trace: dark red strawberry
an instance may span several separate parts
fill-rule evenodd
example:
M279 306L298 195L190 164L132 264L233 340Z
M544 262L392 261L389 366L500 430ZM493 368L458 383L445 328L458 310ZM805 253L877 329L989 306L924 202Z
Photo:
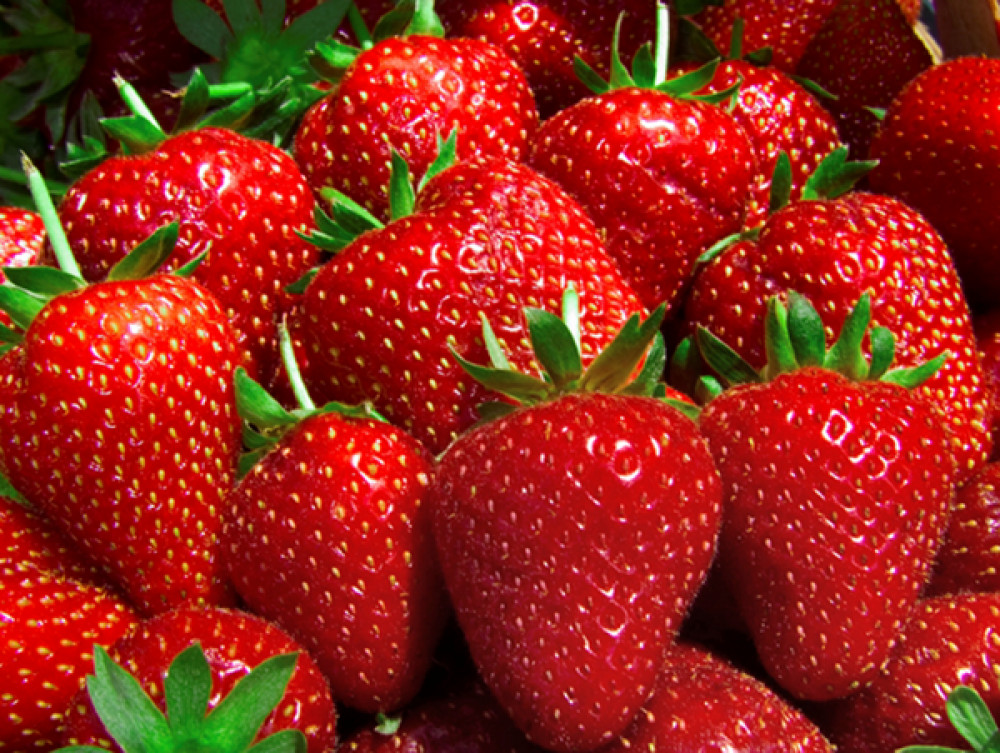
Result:
M839 339L826 351L821 318L803 297L790 293L788 308L775 297L769 302L767 335L768 364L758 373L703 328L696 338L706 359L731 387L712 399L701 413L700 422L723 482L725 509L719 548L719 567L768 673L787 691L804 700L826 700L848 696L876 678L928 578L947 523L954 492L955 468L939 411L911 389L939 366L944 356L917 368L888 370L893 360L893 338L884 327L871 332L874 351L869 363L859 349L869 321L869 300L864 295L848 318Z
M654 693L618 742L601 749L601 753L624 753L637 750L660 751L770 751L774 753L832 753L833 748L813 722L760 681L700 648L689 644L678 644L669 651L659 675Z
M229 496L223 516L223 542L227 552L227 567L238 593L253 611L283 627L309 651L329 680L335 701L366 712L392 712L413 699L422 684L449 611L436 559L426 498L432 475L432 458L414 438L364 410L332 405L317 409L306 392L291 361L288 370L302 403L292 415L242 372L237 374L237 390L248 431L265 432L259 458Z
M653 24L648 0L628 0L611 4L597 0L536 0L532 2L517 0L467 0L461 3L441 2L439 12L448 34L458 37L475 37L502 47L524 72L534 94L541 117L545 119L591 93L575 74L573 59L577 56L604 75L609 75L610 39L608 32L620 14L624 14L621 37L623 55L630 60L641 44L652 36Z
M989 395L976 349L969 311L954 265L942 239L922 216L899 201L886 196L848 190L843 152L835 152L813 177L805 200L794 202L770 215L755 243L745 241L732 246L701 267L685 305L685 325L690 333L698 324L709 328L757 369L765 362L763 330L769 296L794 289L809 299L820 313L830 344L842 326L848 312L864 292L871 295L872 324L887 327L897 340L897 364L910 367L948 350L952 357L918 390L940 406L942 418L952 434L952 450L962 476L968 476L986 461L991 452Z
M92 664L94 645L109 646L126 633L137 621L135 614L122 598L97 586L37 568L31 564L0 559L0 636L0 676L3 680L0 696L0 749L14 751L55 750L67 709L80 689Z
M449 348L474 361L487 358L477 322L481 311L497 321L498 335L513 352L511 361L527 369L533 361L520 312L525 304L558 311L563 290L570 284L581 293L586 310L581 338L587 363L641 305L616 268L584 211L558 186L522 164L497 159L485 162L462 162L436 175L420 192L414 213L360 236L329 260L314 277L288 320L306 382L316 401L336 400L351 404L371 401L382 414L438 453L477 420L476 404L499 397L467 377L453 361Z
M99 686L105 714L98 716L93 692L81 691L67 713L61 741L65 745L93 746L113 750L159 750L177 753L197 747L221 753L242 753L266 738L302 741L279 749L326 753L336 745L336 712L325 678L307 653L283 631L255 615L221 608L181 608L141 622L131 633L114 643L98 663L88 687ZM165 709L170 723L162 717ZM111 740L112 732L120 746Z
M832 708L823 726L837 746L838 753L883 753L908 745L944 746L961 749L969 747L952 725L946 712L946 703L952 691L961 685L975 688L995 716L1000 710L1000 688L995 667L1000 659L995 633L1000 613L1000 594L963 594L930 598L922 601L901 633L889 660L871 685ZM965 717L971 721L979 714Z
M913 80L891 104L869 154L880 162L869 177L871 188L894 196L921 212L941 234L953 256L971 305L983 309L996 305L1000 277L1000 223L993 208L1000 199L1000 157L996 156L1000 140L995 130L995 115L1000 99L1000 60L966 57L935 66Z
M533 143L529 164L561 185L589 212L623 273L649 309L666 301L669 315L679 306L699 255L715 242L743 228L757 171L756 158L748 136L730 114L708 102L692 98L691 91L711 79L710 70L665 82L665 68L652 73L644 66L635 64L632 76L624 70L616 51L611 83L593 81L600 93L584 99L543 122ZM662 42L666 24L660 4L659 38ZM715 98L726 99L728 94L714 94Z
M441 456L431 495L435 536L444 575L460 625L479 673L509 715L533 743L557 751L591 751L621 735L653 690L657 672L712 559L721 512L718 479L705 443L692 420L667 402L647 395L656 387L662 350L652 351L634 385L628 381L662 320L663 307L642 323L633 316L613 343L584 372L576 340L576 305L570 293L564 322L541 309L525 309L533 345L547 370L545 380L511 371L487 325L483 335L491 345L493 369L462 362L469 373L497 388L503 384L524 403L461 435Z
M994 442L994 459L1000 449L1000 308L980 315L973 315L973 325L977 343L977 347L988 386L988 390L992 396L992 434Z
M337 88L307 111L295 136L293 155L316 193L328 186L339 190L383 220L389 217L389 181L392 150L404 155L415 178L420 180L437 155L437 139L459 133L459 159L500 157L518 161L526 156L527 146L537 126L538 115L530 89L522 71L500 47L474 39L444 39L439 25L429 24L419 13L401 35L387 38L360 52L338 79Z

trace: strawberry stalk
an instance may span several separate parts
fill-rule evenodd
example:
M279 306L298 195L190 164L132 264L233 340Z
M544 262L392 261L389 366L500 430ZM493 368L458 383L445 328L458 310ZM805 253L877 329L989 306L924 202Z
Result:
M22 167L27 180L27 185L37 210L43 219L47 234L59 267L64 272L83 281L83 274L71 251L69 242L61 223L46 181L27 155L22 154Z

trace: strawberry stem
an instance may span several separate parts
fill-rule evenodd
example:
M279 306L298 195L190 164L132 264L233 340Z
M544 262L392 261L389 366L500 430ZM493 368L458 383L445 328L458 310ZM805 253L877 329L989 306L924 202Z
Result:
M290 384L299 407L306 412L314 412L317 408L309 393L295 357L292 341L285 322L281 321L278 328L280 354Z
M166 140L166 135L162 128L155 117L134 87L134 86L117 74L114 78L114 82L119 92L129 109L133 114L158 130L162 134L162 138Z
M22 153L22 167L27 180L28 187L38 211L41 216L51 245L59 267L63 271L78 278L83 280L83 274L72 253L68 239L62 226L56 209L45 181L40 172L26 154Z
M670 39L670 10L668 4L658 1L656 9L655 73L654 86L658 86L667 80L667 75Z

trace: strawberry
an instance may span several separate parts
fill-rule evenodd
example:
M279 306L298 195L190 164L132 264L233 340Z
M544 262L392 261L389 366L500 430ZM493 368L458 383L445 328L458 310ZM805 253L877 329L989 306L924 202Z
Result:
M337 188L384 221L388 216L391 151L403 153L415 178L421 178L436 156L436 139L457 131L460 135L459 158L500 157L520 161L537 126L538 115L533 96L523 73L500 47L473 39L445 39L428 0L419 0L412 21L399 36L385 38L359 53L339 76L336 88L307 111L295 136L293 155L316 193L325 187ZM338 64L342 58L339 47L332 56Z
M567 290L563 320L538 308L524 309L533 345L546 370L544 380L511 370L487 323L483 332L492 352L493 369L460 361L472 376L518 397L522 405L491 410L492 419L460 436L441 456L430 497L439 558L458 621L480 675L518 727L536 744L555 751L589 751L614 740L627 726L653 690L657 672L713 557L721 513L718 477L704 441L693 421L668 402L652 397L662 361L662 306L643 322L632 316L616 339L584 371L580 361L576 294ZM655 335L657 341L636 381L628 380Z
M683 332L690 333L699 325L709 328L757 369L763 366L765 358L763 331L768 297L793 289L807 297L820 313L830 343L861 294L870 293L872 323L887 327L897 340L896 357L900 366L913 366L948 350L953 355L918 390L937 404L952 437L952 449L962 477L972 473L990 457L989 395L977 353L968 306L947 248L930 224L918 213L891 197L847 189L866 166L844 161L843 150L830 154L810 181L805 197L774 212L763 226L756 241L745 240L731 246L701 266L685 305Z
M1000 60L970 57L943 62L918 76L888 106L886 116L869 152L879 163L869 177L871 189L892 195L921 212L943 237L955 261L966 293L973 307L985 309L996 304L996 291L1000 281L1000 226L993 209L1000 196L1000 159L995 155L999 141L994 129L996 108L1000 98Z
M869 363L859 349L871 316L868 295L862 296L834 345L827 352L821 319L805 298L790 292L788 307L774 296L768 306L767 363L759 373L705 329L699 329L696 342L729 387L706 404L699 421L721 475L726 503L719 548L719 569L753 638L763 666L780 686L802 700L827 700L847 696L875 679L925 584L945 529L954 491L955 467L937 409L910 389L940 365L946 354L916 368L887 370L893 359L894 339L884 327L871 331L874 352Z
M933 577L927 588L927 594L955 593L961 591L1000 592L1000 463L992 462L985 465L959 488L944 543L939 553Z
M977 343L977 348L992 398L992 435L994 442L994 458L1000 447L1000 309L973 316L973 325Z
M179 608L140 622L135 629L95 657L95 672L68 711L61 737L62 744L114 750L156 750L172 753L194 750L210 750L216 753L244 753L256 742L260 750L293 750L308 753L325 753L335 746L336 711L325 679L309 655L289 636L261 618L237 610L210 608Z
M618 742L601 749L601 753L622 753L635 750L661 751L753 750L794 753L832 753L833 749L814 723L801 711L785 701L760 681L695 645L681 643L670 649L660 672L653 695Z
M888 662L871 685L828 710L823 725L840 753L881 753L908 745L965 747L963 739L949 723L946 706L949 697L959 685L975 688L994 715L1000 710L1000 689L995 668L999 660L994 628L1000 616L1000 595L978 593L928 598L921 601L903 630Z
M288 368L301 403L293 415L242 372L237 373L238 398L249 429L267 432L255 463L229 496L223 516L223 537L228 571L239 594L254 612L275 622L307 648L330 681L335 701L367 712L390 712L409 702L421 686L449 610L439 574L425 500L432 473L432 458L416 440L360 408L352 411L338 404L317 408L309 396L290 357Z
M475 37L502 47L523 71L531 87L542 119L546 119L591 93L575 74L573 62L576 56L607 76L610 51L607 32L619 14L624 14L621 39L623 54L629 59L651 35L653 26L647 0L629 0L612 4L595 0L572 2L565 0L543 0L526 4L509 0L467 0L462 3L443 3L440 12L442 22L450 35L457 37Z
M76 272L75 264L49 203L45 225L64 271L40 267L7 271L13 280L36 290L64 290L46 302L16 288L1 288L24 332L22 342L0 358L0 470L18 490L115 582L142 613L151 614L189 600L216 602L230 598L219 555L219 510L233 480L241 433L232 381L238 358L235 337L218 301L198 283L181 276L159 273L143 278L142 273L158 266L176 236L176 225L168 226L111 269L108 281L86 285ZM36 190L40 203L48 195Z
M0 695L0 750L20 751L54 749L66 710L83 683L96 645L109 646L125 634L137 621L136 615L121 597L95 585L77 580L55 571L47 571L21 559L14 561L0 558L0 601L2 605L2 640L0 644L0 675L4 680ZM4 517L4 537L8 534L9 519Z
M500 320L499 335L513 352L512 361L526 369L532 362L519 309L530 304L557 311L563 288L571 284L584 295L588 311L582 336L585 359L590 360L641 304L621 276L584 211L555 184L524 165L499 159L482 162L462 161L434 175L419 192L414 211L363 234L326 262L308 285L288 321L306 384L317 401L337 400L351 405L369 400L384 415L437 453L477 420L476 404L499 397L468 378L452 360L449 347L471 360L487 357L476 320L481 310ZM339 200L337 212L345 212L348 205Z
M605 240L608 249L648 309L666 301L669 314L677 308L689 282L697 257L716 241L743 228L757 167L753 148L744 130L723 109L691 97L691 92L711 79L711 69L665 82L665 65L650 76L649 49L635 64L631 76L618 60L616 31L611 83L592 79L596 93L543 122L533 143L528 164L564 187L590 214ZM662 43L666 29L665 5L659 6L658 39ZM732 92L705 96L725 100ZM657 47L657 59L663 60L666 51Z
M32 210L11 206L0 207L0 268L9 266L21 267L33 265L39 261L45 241L45 231L41 216ZM0 324L7 327L12 323L6 313L0 312ZM0 283L7 279L0 269Z

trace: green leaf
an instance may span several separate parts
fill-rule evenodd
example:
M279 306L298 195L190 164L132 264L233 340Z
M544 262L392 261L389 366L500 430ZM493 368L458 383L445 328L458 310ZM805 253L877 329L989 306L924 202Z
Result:
M884 327L874 327L869 331L870 349L871 355L867 378L874 381L882 379L895 358L895 339L890 330Z
M335 189L327 188L321 190L321 196L330 202L334 219L340 227L357 237L367 231L384 227L383 223L362 206L345 194Z
M822 366L826 355L826 339L825 330L821 317L808 299L794 291L789 291L787 295L788 317L788 329L796 360L800 366Z
M87 688L95 710L108 732L126 753L169 753L171 749L171 732L166 719L133 676L113 662L105 650L99 645L94 646L95 673L87 678Z
M273 31L280 32L284 27L287 8L285 0L261 0L261 12L260 14L262 27L269 32Z
M242 453L239 457L237 464L237 480L244 478L250 471L267 453L270 449L270 446L259 448L250 452Z
M617 89L635 86L636 83L620 57L620 38L621 28L625 13L621 12L617 17L612 37L610 76L609 82L612 89Z
M249 749L248 753L306 753L308 746L306 736L298 729L287 729L272 734Z
M291 283L284 288L285 292L294 295L300 295L304 293L309 284L319 271L318 267L309 270L295 282Z
M767 356L767 364L764 375L764 379L772 379L776 374L786 373L796 370L799 365L789 332L788 311L781 301L778 296L773 296L767 300L765 320L765 348Z
M107 281L141 280L157 272L175 248L179 231L179 221L174 221L157 229L111 268L107 276Z
M199 0L173 0L172 8L175 24L183 36L190 42L216 60L224 58L227 46L235 39L229 27L217 13Z
M390 219L394 221L412 214L415 205L416 197L408 165L405 159L394 147L391 151L391 168L389 188Z
M793 180L790 158L785 151L780 151L776 160L772 176L769 201L769 213L773 213L790 203Z
M296 17L289 25L282 35L283 42L293 44L299 49L306 51L314 49L316 45L332 36L340 26L346 14L350 4L349 0L325 0L306 12Z
M582 370L581 355L572 333L565 323L557 316L544 310L535 308L525 308L525 315L534 352L544 370L558 390L562 389L580 377Z
M759 67L765 67L771 65L773 60L773 48L769 46L764 46L743 56L745 60Z
M11 328L3 324L0 324L0 342L12 345L17 345L22 343L24 339L24 335L21 331Z
M201 69L195 68L184 90L184 94L181 100L180 110L174 128L177 132L194 127L208 110L211 103L211 94L208 81Z
M375 731L382 735L390 736L397 733L402 723L402 715L398 714L392 716L379 712L376 717Z
M644 43L637 51L633 59L632 68L632 77L636 85L642 88L653 88L656 84L656 65L652 51L652 47L650 43Z
M476 406L476 410L481 422L487 422L499 419L511 413L516 410L516 406L510 403L498 401L487 401Z
M722 57L721 52L708 35L702 30L700 26L694 23L687 18L681 17L678 22L678 32L677 54L680 59L706 62Z
M43 297L51 297L84 288L87 284L77 276L56 268L44 266L30 266L26 267L6 267L0 268L11 283L28 292Z
M15 325L24 330L28 329L31 323L47 302L23 290L8 283L3 283L0 287L0 309L7 313Z
M589 89L596 94L602 94L611 90L611 85L594 69L579 56L574 56L573 65L574 72L578 79Z
M450 348L452 355L463 369L472 377L491 390L507 395L521 403L534 403L545 399L551 395L552 387L544 381L523 373L512 370L491 368L470 362L459 355L454 349Z
M761 378L757 371L745 361L742 357L705 327L699 326L695 335L695 342L701 355L705 361L721 378L724 384L728 386L761 382Z
M177 655L171 663L164 680L164 691L168 721L175 743L185 743L197 740L204 719L206 715L212 689L212 674L200 643L195 643Z
M160 127L141 117L133 116L122 116L124 117L106 118L102 119L101 125L110 136L123 144L129 154L140 154L146 152L163 141L166 136Z
M251 378L243 367L237 367L234 377L238 413L243 420L259 428L273 428L289 426L296 423L297 419L276 400L271 396L263 386Z
M199 743L210 750L229 751L241 751L249 747L267 717L281 700L294 670L298 654L292 653L272 657L260 664L249 674L242 678L206 718Z
M480 311L484 342L492 365L495 369L504 370L512 370L512 366L507 358L503 348L489 322L485 314Z
M694 404L673 398L664 398L664 401L680 412L695 423L699 421L702 409L698 406Z
M843 146L836 149L824 158L813 173L807 180L803 190L803 199L809 200L837 198L851 190L857 182L877 165L877 160L848 162L848 146Z
M590 364L580 380L580 387L583 391L612 393L626 387L632 374L645 355L659 330L665 315L665 305L661 304L641 324L639 314L632 315L608 346L604 348Z
M839 96L829 91L813 80L801 76L790 74L786 74L810 93L819 98L834 101L839 99Z
M696 260L696 265L700 265L708 263L712 261L733 245L743 239L743 233L733 233L718 240L702 253Z
M974 750L982 752L998 733L998 727L989 708L977 691L967 686L958 686L949 694L946 705L947 714L954 727L972 746Z
M903 367L891 370L882 376L881 381L897 384L908 389L913 389L923 384L934 375L951 355L950 351L945 351L933 359L914 367Z
M676 96L682 96L689 95L705 87L714 79L720 61L716 59L707 63L694 71L669 79L658 86L656 90Z
M261 21L260 12L255 0L222 0L227 22L237 37L261 28Z
M209 242L209 247L204 251L196 256L185 264L173 270L172 274L177 277L186 278L190 278L207 257L210 250L211 242Z
M418 183L417 192L419 193L430 180L446 169L454 165L457 158L457 147L458 129L456 126L443 142L439 133L436 137L437 145L437 155Z
M859 299L855 306L845 319L843 326L837 339L826 354L823 364L825 367L845 375L854 380L864 380L868 373L868 364L862 353L861 346L870 322L870 296L866 291Z
M0 474L0 496L6 497L23 506L31 508L31 506L27 499L18 491L4 475Z
M663 378L667 360L665 341L661 333L657 332L640 373L631 383L621 390L621 394L648 396L652 396Z

